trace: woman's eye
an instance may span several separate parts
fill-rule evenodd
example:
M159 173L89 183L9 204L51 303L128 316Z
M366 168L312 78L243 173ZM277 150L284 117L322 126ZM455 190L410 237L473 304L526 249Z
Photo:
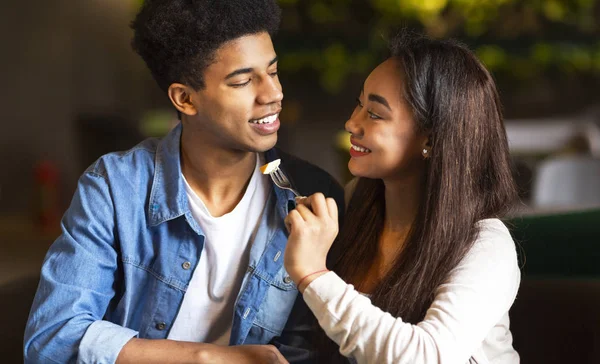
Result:
M369 118L374 119L381 119L381 117L374 113L370 111L368 111Z
M361 107L362 109L363 105L360 100L359 98L356 98L357 107Z
M276 69L274 72L268 73L273 77L274 77L278 75L278 71Z

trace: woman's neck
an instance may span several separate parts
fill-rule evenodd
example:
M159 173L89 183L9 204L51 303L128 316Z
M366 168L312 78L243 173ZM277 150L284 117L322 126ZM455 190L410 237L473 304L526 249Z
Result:
M361 281L358 288L365 293L372 293L379 283L387 274L402 251L415 219L421 199L422 187L422 178L412 177L407 178L392 180L384 180L385 192L385 199L386 203L384 225L378 241L377 253L374 260Z
M419 175L416 175L392 180L384 180L385 192L385 210L384 231L395 234L407 234L411 228L417 214L421 200L421 196L423 189L423 178Z

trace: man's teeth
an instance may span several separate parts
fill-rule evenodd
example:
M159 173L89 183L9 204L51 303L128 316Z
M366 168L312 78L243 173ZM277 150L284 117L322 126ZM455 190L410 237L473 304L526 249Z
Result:
M357 151L365 153L370 153L371 151L371 150L354 145L352 145L351 148Z
M277 120L278 114L273 114L275 115L268 116L264 118L260 119L252 120L249 122L256 124L270 124Z

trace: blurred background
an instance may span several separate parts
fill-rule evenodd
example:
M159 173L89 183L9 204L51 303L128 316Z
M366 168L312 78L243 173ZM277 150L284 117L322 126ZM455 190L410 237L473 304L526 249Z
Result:
M346 169L348 141L342 127L352 110L363 80L385 55L388 30L403 25L436 37L456 37L473 49L495 76L503 104L515 173L522 198L508 222L520 247L525 289L515 305L515 316L529 319L515 322L515 343L526 362L563 362L560 354L578 352L569 362L600 362L600 184L600 0L280 0L283 11L281 30L274 42L280 58L280 74L285 96L279 147L324 168L344 184L350 177ZM130 48L131 31L129 26L142 0L33 0L27 1L3 0L0 6L0 41L5 50L0 60L3 89L0 93L1 126L0 137L0 280L5 308L26 316L44 253L58 233L58 221L69 203L79 176L98 156L111 151L128 149L146 137L165 135L176 122L175 113L138 56ZM549 317L558 311L582 315L585 325L572 317L563 319L562 334L527 342L547 331ZM4 329L6 351L20 343L23 334ZM548 358L536 360L536 342L544 343ZM17 332L24 319L15 314Z

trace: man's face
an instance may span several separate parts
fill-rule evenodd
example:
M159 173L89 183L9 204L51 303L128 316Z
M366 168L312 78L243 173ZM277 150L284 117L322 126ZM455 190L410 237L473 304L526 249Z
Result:
M214 148L248 152L263 152L273 147L277 140L277 132L280 126L279 117L283 97L282 88L277 75L277 59L270 36L265 32L241 37L226 43L215 52L215 60L204 72L205 88L191 93L191 100L197 112L184 127L191 127L191 131L199 137L200 141Z

